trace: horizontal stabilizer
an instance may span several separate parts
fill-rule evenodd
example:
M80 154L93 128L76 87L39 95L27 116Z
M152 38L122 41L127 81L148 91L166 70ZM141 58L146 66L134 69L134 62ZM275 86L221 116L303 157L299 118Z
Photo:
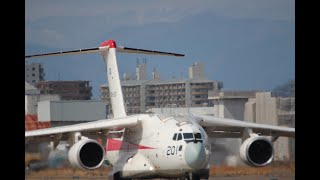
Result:
M67 51L63 51L50 53L42 54L38 54L25 56L25 58L41 57L46 56L56 56L61 55L74 54L78 54L93 53L100 52L107 48L90 48L86 49L83 49Z
M118 46L117 48L117 52L130 53L146 54L157 55L175 56L179 57L183 57L184 55L185 54L181 54L166 52L157 51L151 50L139 49L126 47Z

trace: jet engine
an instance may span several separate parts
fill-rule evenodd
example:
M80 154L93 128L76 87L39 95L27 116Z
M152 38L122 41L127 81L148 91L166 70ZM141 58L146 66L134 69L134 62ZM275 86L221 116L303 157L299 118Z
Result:
M259 167L267 165L272 161L274 154L274 150L271 141L264 137L259 136L257 135L258 136L253 136L245 140L240 147L240 156L242 160L251 166L255 166Z
M73 145L70 149L68 153L68 157L71 165L78 168L86 170L91 170L99 168L102 164L103 163L105 154L104 149L101 144L100 144L96 141L92 139L82 139Z

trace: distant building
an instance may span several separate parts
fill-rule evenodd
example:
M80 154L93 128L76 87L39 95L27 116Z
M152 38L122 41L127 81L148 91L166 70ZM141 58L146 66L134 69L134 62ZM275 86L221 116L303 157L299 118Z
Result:
M203 64L200 62L196 62L190 67L189 68L189 79L196 78L203 78L205 77L204 73Z
M171 107L194 107L213 106L212 100L208 99L208 92L214 90L220 90L222 82L203 79L169 80L164 80L154 79L152 80L143 80L121 81L122 90L127 113L130 114L144 112L148 109L152 108ZM100 94L101 100L106 101L107 105L111 105L109 88L107 84L100 86ZM111 114L111 107L109 107L110 112Z
M25 114L28 115L35 115L37 114L38 102L42 101L55 100L60 100L60 96L56 94L40 94L40 90L39 90L30 84L26 82L25 83Z
M121 83L125 106L128 114L132 114L144 112L148 109L152 108L175 107L194 107L213 106L212 101L208 99L208 91L217 91L221 89L223 85L220 81L209 80L202 76L203 74L202 69L197 68L201 64L193 65L192 67L196 66L197 75L190 79L181 79L161 80L158 72L154 69L151 80L145 80L145 74L146 69L145 64L139 65L136 70L137 80L126 80L127 78L120 82ZM110 94L108 84L105 84L100 86L100 98L107 103L109 115L111 113L111 109Z
M90 100L92 95L92 91L91 93L92 88L93 87L89 86L89 81L44 81L37 83L36 87L40 90L41 94L56 94L60 95L62 101L63 100Z
M51 126L54 127L58 126L75 124L97 120L106 119L107 116L105 103L104 101L88 100L73 100L61 101L50 100L48 101L42 101L38 103L38 110L37 108L38 120L40 122L51 122Z
M38 63L33 63L31 64L25 64L25 81L29 83L34 86L37 85L35 84L46 79L44 78L45 76L44 69L42 65Z
M213 110L214 108L214 116L223 118L227 118L240 120L244 120L244 116L245 104L248 102L249 98L254 98L257 91L239 91L233 90L235 91L210 91L209 94L209 99L212 100L212 101L214 105Z
M189 115L190 113L200 115L209 115L213 116L214 115L212 107L190 107L186 108L184 107L180 108L174 107L170 107L166 108L155 108L149 109L145 112L159 114L165 114L182 115Z
M195 78L193 79L188 79L180 80L176 79L166 80L155 80L149 81L145 83L145 97L146 95L145 103L146 101L145 107L148 109L152 108L169 107L194 107L213 106L212 101L208 99L208 92L215 90L215 91L220 90L222 82L210 80L203 78Z

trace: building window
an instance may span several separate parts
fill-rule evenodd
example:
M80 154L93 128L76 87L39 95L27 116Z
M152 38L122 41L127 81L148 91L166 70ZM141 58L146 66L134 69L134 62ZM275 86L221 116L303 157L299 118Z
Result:
M33 67L32 70L33 71L36 69Z
M35 75L36 74L32 74L33 78Z

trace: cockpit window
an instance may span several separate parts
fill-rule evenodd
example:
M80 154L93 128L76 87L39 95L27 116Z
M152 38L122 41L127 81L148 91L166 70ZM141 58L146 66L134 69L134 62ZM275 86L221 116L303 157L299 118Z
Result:
M202 133L195 133L194 135L197 140L202 139L201 134Z
M183 133L184 140L185 139L194 139L193 134L191 133Z
M193 141L197 141L202 142L202 137L201 133L194 133L194 134L192 133L175 133L172 139L172 140L177 141L184 139L184 140L191 141L189 140ZM183 134L183 138L182 139L182 134Z
M173 140L176 140L177 134L176 132L173 137Z
M192 142L196 143L200 142L201 143L203 142L202 135L201 133L193 133L195 134L191 133L183 133L184 141L188 143Z

